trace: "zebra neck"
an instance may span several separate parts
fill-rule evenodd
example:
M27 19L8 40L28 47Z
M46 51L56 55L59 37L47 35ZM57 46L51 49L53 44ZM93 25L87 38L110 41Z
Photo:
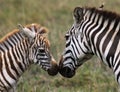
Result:
M114 53L117 52L117 50L119 47L119 32L120 32L119 30L120 22L118 22L112 21L112 22L108 20L103 20L103 17L100 17L97 22L98 23L93 22L93 24L91 21L91 25L87 28L89 28L89 30L87 30L86 34L89 34L86 36L88 36L90 43L91 48L93 53L99 57L102 61L110 67L113 67L114 63L112 62L115 62L116 58L115 60L116 57L114 57ZM118 53L119 51L118 49Z
M6 71L7 74L11 76L9 77L13 77L13 79L16 79L21 76L21 75L29 66L31 64L28 58L29 50L28 51L29 47L28 49L29 45L27 39L25 39L20 33L16 33L10 36L0 43L0 72L5 71Z

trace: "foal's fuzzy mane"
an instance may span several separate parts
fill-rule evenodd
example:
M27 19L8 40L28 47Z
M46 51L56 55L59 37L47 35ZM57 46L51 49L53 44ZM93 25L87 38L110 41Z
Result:
M38 33L43 34L48 32L48 29L47 28L40 25L41 24L33 23L33 24L29 24L24 27L26 27L30 29L31 31L33 26L34 28L34 30L37 34L38 29L42 30ZM2 38L0 39L0 43L1 43L6 40L10 38L8 37L10 37L15 34L21 31L18 30L20 29L15 29L13 30L7 34Z
M6 40L13 35L19 32L19 30L18 29L14 29L14 30L5 35L4 37L0 39L0 43L1 43Z

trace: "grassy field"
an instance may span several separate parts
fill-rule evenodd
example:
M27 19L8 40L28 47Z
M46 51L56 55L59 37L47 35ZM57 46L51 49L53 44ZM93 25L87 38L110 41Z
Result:
M51 43L51 51L57 62L59 62L60 56L64 47L64 36L65 32L69 29L73 22L72 13L73 9L77 6L91 6L99 7L103 2L105 3L105 7L104 8L108 10L113 11L120 13L120 0L45 0L0 0L0 37L2 37L6 34L12 30L16 28L17 24L20 23L24 25L26 24L35 23L39 23L42 25L47 27L50 31L48 35L48 37ZM107 67L102 64L99 59L94 56L93 58L84 64L78 69L76 74L74 77L70 79L64 78L59 74L53 77L48 75L47 72L43 71L39 66L32 65L23 75L19 80L17 88L18 92L118 92L118 85L114 78L114 76L111 70Z

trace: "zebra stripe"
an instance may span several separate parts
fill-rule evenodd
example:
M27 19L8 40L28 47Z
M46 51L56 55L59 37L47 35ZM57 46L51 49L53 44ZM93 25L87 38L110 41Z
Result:
M75 70L72 69L75 69L80 65L86 61L86 59L92 58L90 57L92 56L88 57L88 54L93 54L97 55L101 60L111 68L112 68L115 74L115 77L120 84L120 15L119 15L115 13L104 10L94 8L86 7L80 8L82 7L76 7L74 10L73 14L74 16L74 23L72 27L66 34L66 47L62 55L62 58L59 64L61 74L66 77L72 77L74 74ZM70 65L71 64L73 65Z

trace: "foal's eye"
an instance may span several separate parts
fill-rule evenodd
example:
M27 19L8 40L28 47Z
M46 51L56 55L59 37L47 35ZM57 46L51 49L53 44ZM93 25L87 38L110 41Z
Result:
M39 51L38 49L39 53L44 53L45 51L45 49L39 49Z

